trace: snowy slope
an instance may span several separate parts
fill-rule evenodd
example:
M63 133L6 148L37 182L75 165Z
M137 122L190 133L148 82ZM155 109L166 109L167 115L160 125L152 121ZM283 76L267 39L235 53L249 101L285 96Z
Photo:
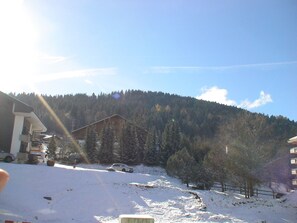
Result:
M5 189L0 194L0 220L12 220L36 222L66 223L83 222L118 222L119 214L148 214L155 218L155 222L159 223L164 222L260 222L266 220L266 222L297 222L297 193L292 193L281 199L277 200L269 197L261 198L244 199L241 195L221 193L216 191L190 191L176 179L167 176L161 168L150 168L142 166L137 166L134 173L111 172L105 171L105 166L93 165L84 165L74 168L69 166L59 165L48 167L44 165L28 165L0 163L0 168L4 169L10 173L10 180Z

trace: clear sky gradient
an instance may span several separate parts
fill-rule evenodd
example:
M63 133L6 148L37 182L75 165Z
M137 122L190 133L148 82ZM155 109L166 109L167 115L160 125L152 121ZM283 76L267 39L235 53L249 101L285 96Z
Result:
M6 92L33 92L51 95L83 93L91 94L108 93L121 90L134 89L148 91L157 91L208 100L235 106L270 115L281 115L297 122L297 89L297 0L138 0L14 0L0 0L0 71L1 77L0 90Z

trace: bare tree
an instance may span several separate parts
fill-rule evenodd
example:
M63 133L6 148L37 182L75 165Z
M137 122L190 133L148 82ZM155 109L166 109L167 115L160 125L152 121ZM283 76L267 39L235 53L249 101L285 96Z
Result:
M269 157L269 147L270 143L267 139L267 134L269 134L268 126L264 117L256 114L252 114L247 112L243 112L228 123L225 127L221 129L220 138L223 138L228 148L227 161L226 165L229 173L230 179L239 184L245 188L245 194L247 198L254 195L254 186L261 181L260 174L262 168Z

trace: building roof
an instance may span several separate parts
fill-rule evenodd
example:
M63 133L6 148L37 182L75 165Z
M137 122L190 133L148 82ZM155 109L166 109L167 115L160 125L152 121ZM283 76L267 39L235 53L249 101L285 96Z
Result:
M79 128L72 131L72 133L79 131L86 128L90 126L96 125L98 123L105 121L114 117L118 117L126 121L128 120L126 119L120 115L116 114L115 114L113 115L112 115L100 120L89 124Z
M297 145L297 136L290 138L288 141L289 144L292 144Z
M34 110L34 109L25 103L15 98L0 91L0 97L3 98L7 100L15 103L14 111L17 112L22 112L26 113L33 112Z
M114 114L98 121L92 123L79 128L72 131L72 134L79 134L79 132L84 131L89 127L91 126L95 126L100 123L107 121L114 118L118 118L124 121L125 122L130 124L145 132L147 132L147 130L140 126L128 120L122 116L118 114Z
M35 113L33 108L25 103L19 100L0 91L0 97L5 99L14 103L13 111L12 112L16 115L24 116L32 125L33 131L42 132L48 131L47 130L47 129Z

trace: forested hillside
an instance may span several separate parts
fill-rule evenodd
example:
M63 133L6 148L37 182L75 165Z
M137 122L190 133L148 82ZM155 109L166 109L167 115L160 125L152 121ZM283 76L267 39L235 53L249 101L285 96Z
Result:
M187 183L198 177L197 181L203 178L207 181L206 173L210 171L215 179L224 182L231 173L239 178L233 177L236 182L242 183L240 178L244 176L245 181L256 182L261 174L261 179L268 178L282 178L287 174L270 171L268 176L259 170L267 167L270 163L287 155L288 151L287 139L297 134L297 123L281 116L275 117L270 117L260 114L251 113L245 110L212 102L208 102L189 97L184 97L158 92L147 92L130 90L129 91L89 96L85 94L48 96L42 94L42 98L34 94L14 94L11 95L33 107L36 113L48 129L48 133L63 134L62 128L53 117L50 108L56 114L66 128L70 131L112 115L118 114L150 132L146 146L146 150L160 144L159 165L168 166L168 172L183 179ZM186 168L196 170L194 178L188 170L186 178L184 173L176 172L176 165L181 165L182 160L188 164ZM50 109L47 109L43 101L47 102ZM189 165L194 165L194 168L189 168ZM184 158L178 160L176 156Z
M214 137L221 126L233 119L236 116L247 113L246 111L235 107L222 105L217 103L204 101L189 97L184 97L158 92L152 92L132 91L119 92L108 94L102 94L89 96L85 94L65 95L50 96L41 95L57 115L68 130L72 130L102 119L114 114L118 114L130 120L147 129L154 128L158 131L162 132L169 121L174 119L179 125L182 133L189 139L210 138ZM37 114L47 127L49 133L55 133L62 134L62 130L55 122L50 114L36 94L26 94L12 94L11 95L33 107ZM259 114L251 114L254 116L262 117L268 125L274 129L271 138L286 139L296 134L297 127L297 123L289 120L285 117L281 116L276 117L274 116L269 117Z

